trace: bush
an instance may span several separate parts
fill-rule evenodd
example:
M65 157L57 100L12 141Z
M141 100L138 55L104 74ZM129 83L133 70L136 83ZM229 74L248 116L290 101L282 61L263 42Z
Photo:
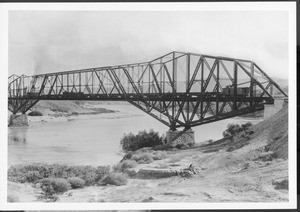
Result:
M126 160L124 161L119 163L113 167L113 170L117 172L123 172L128 169L133 168L137 166L137 162L132 160Z
M248 122L246 123L241 125L241 126L245 132L246 129L247 130L253 126L254 125L250 122Z
M27 183L28 182L32 182L34 183L40 180L41 178L42 180L42 178L39 173L38 171L28 171L25 175Z
M36 163L32 164L23 164L11 166L8 172L8 180L15 182L25 183L26 182L36 182L37 179L50 178L63 178L65 179L73 177L78 177L84 180L86 186L97 184L97 182L103 178L104 176L108 174L110 169L109 166L101 166L97 167L87 166L71 166L59 164L49 164Z
M45 178L41 180L40 179L40 183L42 191L47 195L50 195L62 193L67 191L70 189L70 185L68 181L66 179L60 178Z
M159 151L159 150L162 151L166 151L174 149L172 148L174 147L169 144L160 144L162 145L157 145L151 148L154 149L152 150Z
M84 187L85 183L86 182L82 179L78 177L70 177L72 178L68 178L67 180L70 184L73 189L82 188Z
M28 116L43 116L43 114L41 112L37 111L32 111L28 113Z
M229 138L235 135L240 132L247 130L251 127L253 126L251 122L247 122L246 124L242 124L241 126L238 124L228 124L227 128L223 133L223 137L225 138Z
M167 156L166 152L162 151L157 151L153 153L153 159L156 160L161 160L166 158Z
M157 151L150 150L146 151L138 151L134 154L132 154L131 159L132 160L133 160L140 164L147 164L153 162L155 160L161 160L167 157L167 155L165 151Z
M107 185L107 184L119 186L128 184L127 183L127 176L125 174L121 173L110 173L110 174L106 176L102 181L101 179L100 185Z
M128 160L124 161L122 165L122 169L124 169L133 168L137 166L137 165L136 161L131 160Z
M129 152L125 154L125 155L121 161L121 162L125 160L131 160L133 155L135 154L133 152Z
M144 152L146 153L140 153L133 155L132 160L135 160L137 163L142 164L148 164L154 161L153 157L154 156L150 153Z
M145 131L140 131L137 135L131 134L133 133L125 134L124 135L120 142L121 146L124 151L135 151L144 147L153 147L155 146L164 144L165 138L161 136L159 136L158 132L155 132L151 129L149 132Z
M272 180L272 184L276 187L274 188L278 190L279 189L289 190L289 185L288 187L289 182L288 179L285 179L281 181L276 181Z

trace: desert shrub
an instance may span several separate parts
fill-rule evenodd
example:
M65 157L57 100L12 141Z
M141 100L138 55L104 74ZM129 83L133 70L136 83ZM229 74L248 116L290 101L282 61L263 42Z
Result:
M178 149L186 149L187 147L187 145L185 144L177 144L175 147Z
M253 126L254 125L250 122L248 122L246 123L241 125L241 126L244 131L247 130Z
M40 174L41 178L45 178L43 177L47 174L44 173L48 171L47 170L48 168L42 164L17 164L19 165L14 165L9 168L8 173L8 180L12 181L13 182L18 182L23 183L28 182L27 179L26 175L28 175L28 173L36 171Z
M161 160L166 158L167 156L166 152L162 151L156 151L154 152L153 153L153 159L156 160Z
M164 144L165 138L159 135L158 132L156 132L151 129L148 133L146 130L142 131L140 131L137 135L131 134L133 133L126 134L125 133L120 142L121 146L124 151L135 151L144 147L153 147L159 145Z
M85 184L85 181L82 179L78 177L70 177L72 178L68 178L67 180L70 184L70 186L74 189L79 188L83 188Z
M161 145L157 145L153 147L152 146L152 150L159 151L167 151L173 149L173 147L171 145L167 144L159 144Z
M133 168L137 166L137 162L133 160L125 160L121 162L114 166L113 165L113 170L117 172L123 172L128 169Z
M243 129L239 124L228 124L227 128L223 133L223 137L226 137L224 138L232 136L244 130Z
M42 191L47 195L50 195L62 193L67 191L70 189L70 185L68 181L66 179L62 178L45 178L41 180L40 179L40 183Z
M126 169L122 172L124 173L130 177L130 178L134 177L137 173L138 172L133 169Z
M78 177L84 180L86 186L93 185L103 178L104 176L108 174L110 169L109 166L101 166L97 167L87 166L71 166L59 164L50 164L34 163L32 164L22 164L11 166L8 171L8 180L15 182L25 183L26 182L35 182L35 179L38 178L42 179L45 178L62 178L66 179L72 177ZM39 176L36 174L39 173Z
M278 190L279 189L289 190L288 185L289 184L288 179L286 179L279 181L274 181L273 179L272 184L276 187L274 188Z
M143 153L138 153L132 156L132 160L135 160L137 163L142 164L148 164L154 161L153 156L153 154L145 152Z
M28 116L43 116L43 114L41 112L37 111L32 111L28 113Z
M209 143L209 144L213 142L213 141L214 140L210 139L206 141Z
M251 122L247 122L247 123L241 125L241 126L238 124L228 124L227 128L223 133L223 137L225 138L229 138L235 135L240 132L245 131L252 127L253 126Z
M184 178L191 178L194 174L194 173L188 170L183 170L179 172L179 175Z
M120 162L118 163L112 167L113 171L118 172L122 172L123 170L122 171L122 166L123 162Z
M123 162L122 165L122 169L124 170L129 168L133 168L137 166L137 162L132 160L127 160Z
M42 178L38 171L29 171L25 174L26 180L26 182L32 182L34 183L40 180L41 178L42 180Z
M119 186L128 184L127 183L127 175L126 175L122 173L112 173L108 174L102 181L101 179L100 185L107 185L107 184Z
M133 152L127 152L124 156L122 160L121 161L121 162L125 160L131 160L131 159L134 154Z
M94 185L95 184L100 180L107 174L109 173L109 167L107 166L100 166L96 168L91 166L72 166L65 169L66 173L60 173L60 175L65 176L62 178L73 177L78 177L84 180L86 186Z

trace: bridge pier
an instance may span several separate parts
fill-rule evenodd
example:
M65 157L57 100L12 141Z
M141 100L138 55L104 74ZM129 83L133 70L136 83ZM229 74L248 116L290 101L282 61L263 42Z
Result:
M182 131L180 131L168 130L166 133L167 144L173 146L173 147L184 146L192 146L195 144L195 140L194 131L191 129L186 129Z
M18 127L29 126L28 119L28 118L27 114L22 114L16 115L18 114L13 114L11 115L10 116L9 125L7 126L12 127Z
M283 108L286 103L287 105L288 99L285 97L274 97L274 104L265 104L264 107L264 119L266 119L270 117L279 111Z

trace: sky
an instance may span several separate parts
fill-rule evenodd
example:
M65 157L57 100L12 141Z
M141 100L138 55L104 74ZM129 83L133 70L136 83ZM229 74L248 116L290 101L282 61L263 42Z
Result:
M288 44L289 40L288 29L288 12L280 11L148 11L144 12L138 11L9 11L9 74L25 74L29 75L70 70L149 61L172 51L191 52L219 56L226 56L235 58L251 60L257 63L265 72L274 77L288 79Z

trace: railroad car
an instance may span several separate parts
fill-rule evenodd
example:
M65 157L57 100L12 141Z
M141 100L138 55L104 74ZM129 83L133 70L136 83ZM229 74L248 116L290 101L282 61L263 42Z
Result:
M248 92L249 88L247 87L237 87L237 95L240 96L246 96ZM232 86L226 86L223 90L223 94L233 96L234 94L234 87Z
M79 98L83 98L84 97L84 93L82 92L70 92L64 91L66 92L63 92L62 96L72 99L75 98L75 99Z
M38 97L39 96L39 92L27 92L27 96L30 97Z

